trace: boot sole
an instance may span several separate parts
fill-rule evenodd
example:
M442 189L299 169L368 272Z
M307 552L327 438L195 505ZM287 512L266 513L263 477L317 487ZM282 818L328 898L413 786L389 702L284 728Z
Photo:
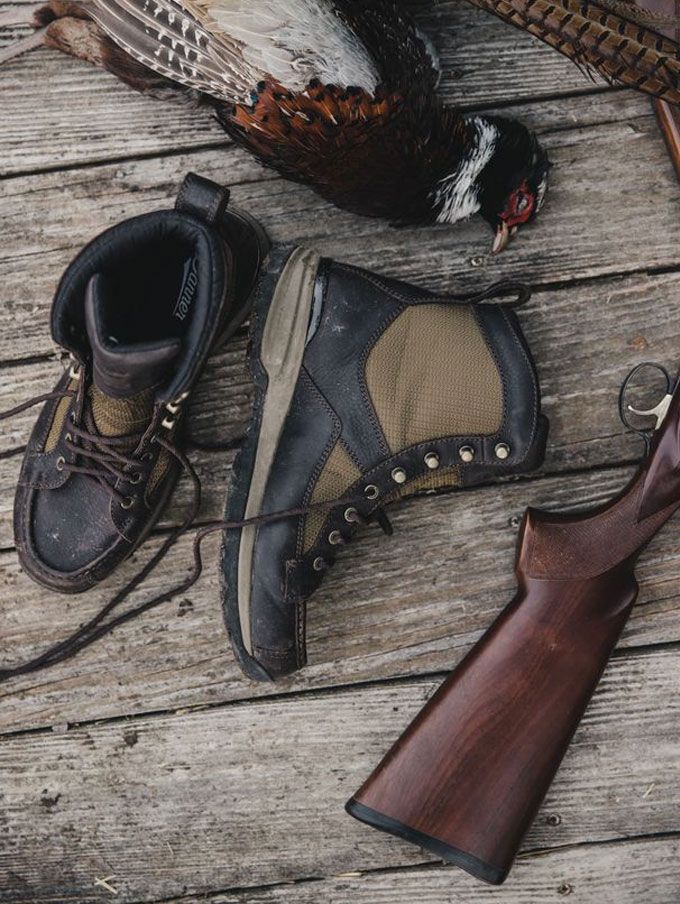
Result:
M240 520L260 514L271 469L298 380L304 354L320 257L318 253L308 249L279 246L273 249L257 289L253 313L252 347L249 362L256 390L253 416L244 442L234 461L232 483L227 502L225 520ZM224 531L221 574L224 617L234 653L244 673L254 680L269 681L274 679L254 657L251 630L251 597L252 567L257 527L251 526L237 531Z

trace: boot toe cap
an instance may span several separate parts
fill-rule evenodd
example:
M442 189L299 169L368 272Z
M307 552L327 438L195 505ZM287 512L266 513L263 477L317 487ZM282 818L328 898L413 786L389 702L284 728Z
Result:
M115 555L122 539L110 516L111 497L103 488L90 481L73 480L58 490L39 490L29 493L25 501L24 526L23 535L17 542L23 567L34 579L55 589L66 592L76 592L90 588L108 573L122 556Z

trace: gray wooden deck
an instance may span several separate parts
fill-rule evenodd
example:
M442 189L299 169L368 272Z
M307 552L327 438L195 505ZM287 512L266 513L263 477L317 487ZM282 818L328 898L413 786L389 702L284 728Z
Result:
M438 289L477 285L504 276L522 277L538 289L521 316L539 365L552 430L547 460L539 474L501 486L411 502L394 513L395 537L388 541L374 530L346 549L309 610L310 666L294 680L268 688L245 681L232 661L218 606L214 542L205 575L193 592L118 630L70 663L0 687L0 902L142 902L238 904L477 904L546 904L566 899L584 904L673 904L680 901L680 547L673 524L649 547L640 564L641 601L509 880L501 889L487 888L408 845L360 826L344 814L342 805L431 692L511 597L516 519L528 503L561 508L605 499L623 484L641 448L618 424L615 394L628 367L646 357L674 366L680 352L680 245L677 240L680 192L647 99L593 85L549 49L458 2L421 7L420 18L443 56L445 96L471 107L502 108L538 129L555 163L548 202L539 222L496 261L487 255L491 237L480 222L455 230L396 230L331 209L309 191L281 180L232 147L210 118L140 98L104 74L44 51L0 71L0 328L0 409L50 388L58 371L46 322L53 289L65 265L86 240L121 218L166 205L189 168L230 184L235 201L260 217L275 238L310 243L330 255ZM12 546L11 507L19 456L3 463L0 478L0 648L2 660L23 658L86 619L135 568L134 562L98 592L72 599L43 592L20 572ZM251 391L243 360L244 334L210 364L193 409L194 432L238 445L248 419ZM233 455L194 453L205 484L203 519L220 514ZM187 540L144 592L173 584L189 565ZM2 448L23 444L34 415L28 414L3 428ZM181 488L164 518L164 528L180 519L188 496ZM135 561L143 559L159 540L151 538ZM24 2L0 3L0 13Z

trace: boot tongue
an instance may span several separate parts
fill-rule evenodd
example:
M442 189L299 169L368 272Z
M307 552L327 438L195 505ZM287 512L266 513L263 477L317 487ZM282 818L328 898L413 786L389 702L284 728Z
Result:
M154 401L154 388L166 379L181 347L180 339L170 339L160 342L120 343L106 326L111 319L110 313L116 302L114 295L108 289L106 278L101 274L95 274L88 283L85 300L85 326L92 352L93 370L93 384L90 390L91 407L96 426L102 435L119 436L143 430L151 417Z
M85 306L86 329L93 355L93 378L95 387L105 395L118 399L129 398L162 382L167 375L180 350L181 344L179 339L170 339L160 342L121 344L105 327L112 318L107 315L115 301L107 290L105 278L102 274L96 274L89 282L86 293Z

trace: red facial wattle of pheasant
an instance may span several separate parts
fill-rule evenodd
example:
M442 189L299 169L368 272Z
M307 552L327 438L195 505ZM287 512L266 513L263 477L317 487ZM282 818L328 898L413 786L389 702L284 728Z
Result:
M464 114L441 103L436 94L438 64L433 46L394 0L141 0L51 0L37 15L42 31L24 46L44 43L105 68L136 89L162 97L183 97L212 106L225 129L264 163L289 178L312 186L326 199L355 213L384 218L394 223L456 223L480 212L494 230L494 252L502 250L516 230L536 216L546 193L548 162L535 137L522 124L498 117ZM523 27L581 64L599 70L606 78L680 102L678 44L643 25L644 14L619 0L470 0L515 25ZM21 50L17 48L0 55L0 61Z

